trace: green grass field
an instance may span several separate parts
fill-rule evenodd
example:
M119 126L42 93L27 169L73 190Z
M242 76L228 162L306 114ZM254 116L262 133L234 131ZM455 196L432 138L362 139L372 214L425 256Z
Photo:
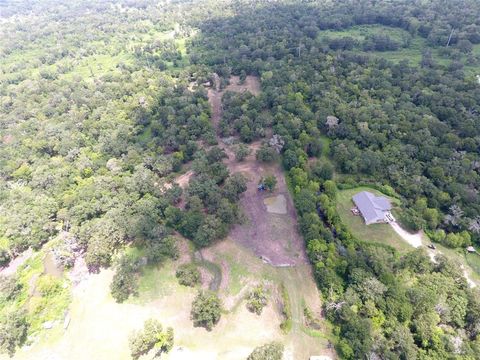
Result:
M400 44L400 48L395 51L378 51L364 52L359 49L355 52L361 52L367 55L372 55L376 57L381 58L397 63L403 60L408 60L411 65L419 65L421 61L423 53L428 46L425 39L419 36L415 36L411 37L410 33L402 29L379 25L360 25L337 31L329 30L320 32L319 39L331 38L329 39L349 37L359 42L363 42L368 36L376 34L388 35L393 40ZM452 60L440 54L439 49L432 49L432 56L435 63L444 66L448 66ZM469 75L480 74L480 65L468 65L467 60L467 56L463 55L461 61L465 66L465 72ZM473 47L472 55L476 56L480 56L480 44ZM407 43L408 47L404 47Z
M360 216L355 216L351 213L351 209L354 205L352 201L352 196L361 191L367 190L377 195L382 195L388 197L394 205L399 206L399 200L385 195L374 189L366 187L359 187L351 189L345 190L340 190L337 195L337 210L343 223L347 225L349 229L360 241L373 242L389 245L400 251L407 251L413 248L407 243L387 224L377 224L365 225L363 218Z

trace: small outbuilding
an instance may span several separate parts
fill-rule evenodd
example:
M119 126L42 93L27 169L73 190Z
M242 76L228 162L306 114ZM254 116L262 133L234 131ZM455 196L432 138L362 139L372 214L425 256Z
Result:
M354 195L352 199L356 206L358 210L364 219L366 224L367 225L375 223L387 223L394 220L390 212L392 207L390 201L385 197L381 196L377 196L370 192L366 191L362 191Z
M473 246L469 246L466 248L467 252L471 253L475 253L476 251L476 250Z

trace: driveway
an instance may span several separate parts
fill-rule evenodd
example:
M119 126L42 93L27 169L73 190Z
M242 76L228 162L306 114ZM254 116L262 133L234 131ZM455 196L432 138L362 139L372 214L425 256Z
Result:
M390 222L390 224L395 232L407 242L412 246L416 248L422 246L422 234L421 232L415 233L417 234L412 234L403 229L397 222Z

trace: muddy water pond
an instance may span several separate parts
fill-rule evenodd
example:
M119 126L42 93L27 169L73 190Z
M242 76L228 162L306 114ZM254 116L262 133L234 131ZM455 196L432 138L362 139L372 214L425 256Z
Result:
M53 276L57 278L61 278L63 274L63 269L57 266L56 262L55 261L53 253L50 251L48 251L45 256L43 260L44 270L44 274L52 275Z
M287 214L287 204L285 196L283 194L279 194L281 195L269 197L264 199L264 203L269 213L280 214Z

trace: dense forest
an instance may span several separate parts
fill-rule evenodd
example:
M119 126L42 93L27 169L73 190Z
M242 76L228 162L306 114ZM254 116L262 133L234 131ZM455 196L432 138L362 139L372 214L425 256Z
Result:
M135 275L140 265L125 257L116 258L117 251L132 243L147 250L149 263L178 255L173 233L181 233L200 249L225 236L241 214L237 203L246 188L244 177L230 173L222 161L226 154L217 144L204 82L212 82L216 73L224 87L231 75L260 77L262 90L260 95L226 93L223 99L224 114L218 129L222 137L237 136L245 144L277 135L283 140L281 159L297 209L299 225L323 300L326 317L333 323L337 354L344 359L480 359L480 294L469 287L459 267L441 255L433 263L421 248L404 255L389 247L358 240L336 212L336 191L361 184L373 186L402 200L401 223L412 230L423 229L431 240L456 249L480 243L480 88L476 75L480 73L480 2L472 0L324 1L187 1L59 2L51 1L0 3L0 211L0 262L4 266L29 248L38 249L48 243L65 267L82 255L91 271L116 265L112 294L120 302L136 292ZM40 323L38 312L26 310L28 286L23 278L2 279L0 329L2 350L12 353ZM165 185L187 168L194 173L186 189ZM277 157L265 143L256 158L269 161ZM53 291L61 292L61 287L46 284L44 305Z

